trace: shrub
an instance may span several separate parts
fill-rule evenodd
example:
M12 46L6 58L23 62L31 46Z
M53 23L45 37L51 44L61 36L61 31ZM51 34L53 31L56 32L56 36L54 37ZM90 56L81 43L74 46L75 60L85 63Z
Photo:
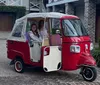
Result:
M92 53L93 56L96 61L98 67L100 67L100 49L96 48L95 48Z
M93 48L95 49L91 52L97 63L97 66L100 67L100 37L98 41L99 47L95 48Z
M22 6L0 6L0 13L15 13L16 14L16 18L19 18L25 15L26 12L26 8Z

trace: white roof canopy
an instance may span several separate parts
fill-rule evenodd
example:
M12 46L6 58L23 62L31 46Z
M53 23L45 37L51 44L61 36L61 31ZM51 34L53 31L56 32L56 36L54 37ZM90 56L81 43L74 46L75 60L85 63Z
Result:
M48 12L44 13L32 13L28 14L21 18L16 20L16 21L20 21L24 19L30 18L34 18L38 17L43 18L60 18L64 16L72 16L74 15L70 15L56 12Z

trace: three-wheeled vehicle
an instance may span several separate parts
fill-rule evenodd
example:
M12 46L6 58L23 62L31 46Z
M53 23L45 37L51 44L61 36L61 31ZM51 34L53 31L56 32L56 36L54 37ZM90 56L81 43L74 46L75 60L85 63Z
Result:
M95 69L96 63L90 52L93 48L93 43L92 43L88 34L85 28L82 24L80 20L77 16L60 13L54 12L49 12L47 13L31 13L21 18L16 20L15 24L11 33L7 41L7 57L12 60L10 64L14 64L14 69L19 73L25 72L24 71L25 66L29 65L34 66L43 67L44 72L48 72L62 70L69 71L76 70L80 68L81 70L81 72L80 72L84 79L84 80L89 81L93 81L96 79L97 75L96 68ZM32 23L36 23L38 27L38 24L40 20L43 20L44 22L44 28L46 29L48 33L48 37L44 38L42 44L39 45L42 52L38 51L37 46L32 43L34 45L30 45L30 40L28 35L28 31L29 33L31 27L30 27ZM37 61L33 61L35 60L34 55L37 51L41 56L36 55L41 58ZM34 51L33 49L34 47Z

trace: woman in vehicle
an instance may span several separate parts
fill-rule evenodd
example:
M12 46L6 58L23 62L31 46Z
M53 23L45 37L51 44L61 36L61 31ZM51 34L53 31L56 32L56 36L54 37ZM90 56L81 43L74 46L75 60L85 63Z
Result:
M32 49L31 53L32 52L31 60L34 62L39 62L40 61L41 51L41 46L43 38L41 37L37 30L37 28L36 24L33 23L31 26L31 28L28 34L29 34L30 40L31 51Z
M38 27L40 35L43 37L41 38L47 38L48 36L47 30L46 27L46 23L44 26L44 22L45 21L41 20L39 22L39 27Z

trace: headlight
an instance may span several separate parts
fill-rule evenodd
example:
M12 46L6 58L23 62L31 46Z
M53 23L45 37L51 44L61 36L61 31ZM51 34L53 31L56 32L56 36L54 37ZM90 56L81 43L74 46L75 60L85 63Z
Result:
M90 50L93 50L94 46L93 47L93 43L90 43Z
M78 45L71 45L70 48L70 52L76 53L80 53L80 46Z

